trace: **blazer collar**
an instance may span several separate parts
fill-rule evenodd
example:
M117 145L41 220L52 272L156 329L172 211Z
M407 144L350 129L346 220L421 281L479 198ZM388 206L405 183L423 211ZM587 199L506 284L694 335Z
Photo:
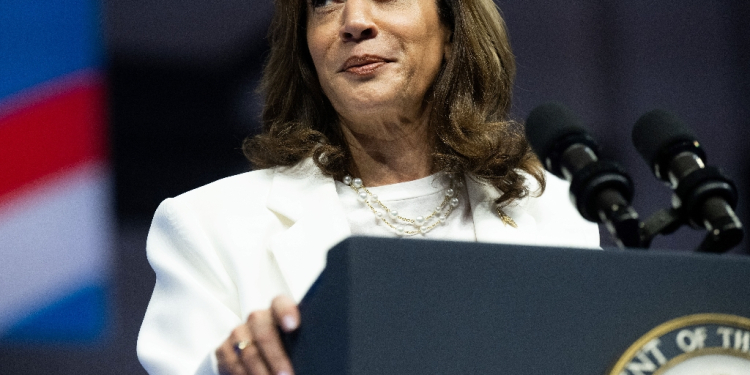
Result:
M269 250L274 256L292 297L299 302L324 268L328 250L351 235L350 227L336 190L335 181L330 177L323 175L310 158L293 167L276 169L267 201L267 208L276 214L281 223L288 228L272 236L269 245ZM473 217L477 241L495 243L534 243L534 236L538 235L536 220L528 213L527 206L530 199L524 198L506 207L502 210L515 221L519 228L514 228L503 223L496 212L494 202L502 194L493 187L478 180L470 174L466 174L465 180Z
M352 234L337 193L334 180L330 177L323 175L310 158L293 167L276 169L266 207L276 214L282 224L289 228L272 236L269 245L269 249L275 258L282 275L292 296L296 301L300 301L306 292L325 267L327 250Z

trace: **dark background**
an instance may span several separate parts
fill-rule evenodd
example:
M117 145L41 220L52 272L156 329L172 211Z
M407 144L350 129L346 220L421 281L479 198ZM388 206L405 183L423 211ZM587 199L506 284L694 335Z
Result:
M106 342L95 347L3 347L0 353L0 374L143 374L135 354L136 336L155 278L145 259L145 239L151 217L160 200L249 168L240 150L241 140L257 130L260 104L254 91L267 49L265 35L272 10L271 0L104 0L102 22L107 44L110 90L111 136L119 229L112 298L113 325ZM529 1L498 1L507 21L518 64L513 115L522 121L533 107L550 100L562 101L578 113L602 146L604 155L619 161L636 181L635 207L643 218L669 204L670 192L651 173L632 147L629 135L638 116L658 106L675 112L696 132L709 156L708 163L721 167L737 184L741 194L738 214L748 224L749 160L744 151L750 138L750 3L746 0L702 1L533 0ZM674 235L657 240L653 247L685 251L697 246L703 234L684 228ZM733 252L747 252L748 240ZM603 244L611 244L607 232L603 232Z

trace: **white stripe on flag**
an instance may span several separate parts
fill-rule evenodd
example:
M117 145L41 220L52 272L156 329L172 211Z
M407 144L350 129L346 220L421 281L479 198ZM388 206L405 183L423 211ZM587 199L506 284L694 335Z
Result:
M0 292L0 335L17 321L81 287L106 281L111 260L113 221L111 178L106 166L98 163L81 166L53 180L48 181L16 196L14 200L0 207Z

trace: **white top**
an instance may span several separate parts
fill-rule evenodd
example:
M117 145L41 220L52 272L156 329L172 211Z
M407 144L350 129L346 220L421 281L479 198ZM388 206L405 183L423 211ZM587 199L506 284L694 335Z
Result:
M413 219L419 216L426 217L432 213L445 199L446 190L450 187L450 182L444 174L439 173L421 179L389 185L367 188L372 194L377 195L379 201L391 210L396 209L401 217ZM366 204L359 199L356 192L349 186L340 181L336 181L336 188L353 235L388 237L399 237L398 233L378 218ZM412 235L412 238L468 241L475 242L476 238L473 219L467 191L465 187L458 189L456 196L459 201L458 205L447 218L446 223L438 225L428 233ZM383 213L384 217L386 213L380 206L375 204L374 207ZM406 230L413 230L411 226Z

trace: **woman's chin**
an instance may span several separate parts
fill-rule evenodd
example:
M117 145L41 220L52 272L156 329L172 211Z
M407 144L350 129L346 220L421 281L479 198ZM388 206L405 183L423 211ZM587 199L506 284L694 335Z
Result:
M374 95L370 92L365 95L358 95L354 94L348 97L342 102L340 106L335 106L337 111L345 117L379 117L388 116L409 117L421 107L422 99L409 100L402 95L396 95L396 93L389 95L385 92L377 93L380 95Z
M372 120L390 117L397 115L403 111L403 106L399 105L396 102L387 100L382 101L362 100L353 100L346 104L346 110L337 111L344 116L343 117L358 121L363 120Z

